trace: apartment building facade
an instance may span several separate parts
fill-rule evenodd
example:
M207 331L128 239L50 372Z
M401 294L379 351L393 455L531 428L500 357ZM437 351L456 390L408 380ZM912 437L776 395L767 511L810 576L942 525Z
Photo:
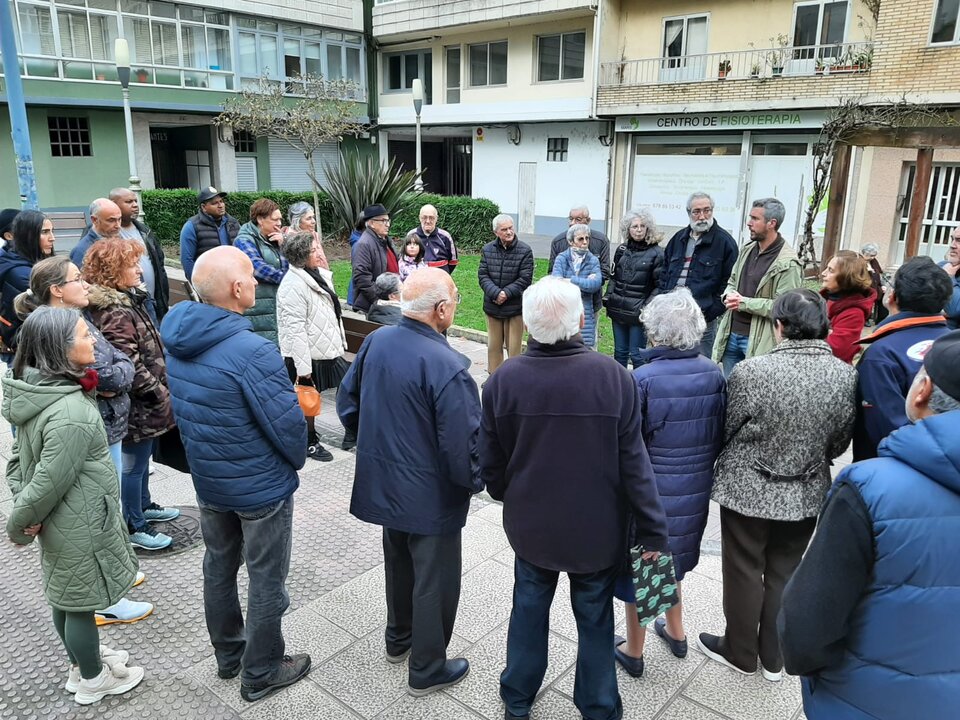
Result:
M367 55L362 2L350 0L281 0L275 3L247 0L175 3L164 0L12 0L11 5L41 207L58 210L83 208L96 194L126 183L129 176L121 95L113 56L115 38L126 37L130 47L131 73L130 92L137 170L144 188L200 188L211 184L226 190L309 189L303 156L276 139L256 138L215 128L211 123L227 98L264 74L278 84L301 73L353 80L360 86L357 115L367 117ZM0 183L0 206L19 205L8 113L5 106L0 114L0 168L9 181ZM332 143L319 154L319 164L338 161L338 144ZM0 87L0 106L6 102L5 87Z

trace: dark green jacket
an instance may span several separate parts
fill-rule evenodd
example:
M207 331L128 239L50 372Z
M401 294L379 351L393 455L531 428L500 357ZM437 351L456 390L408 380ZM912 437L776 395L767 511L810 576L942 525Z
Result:
M261 234L256 224L251 221L242 226L233 244L249 257L254 267L254 274L257 280L255 305L243 314L251 321L255 333L277 344L278 340L276 308L276 296L279 285L288 267L287 261L283 258L277 245L270 242Z
M5 474L14 501L6 526L8 537L17 544L29 544L34 538L24 534L22 529L41 522L43 526L39 535L45 597L51 606L68 612L90 611L110 606L120 600L132 586L138 566L119 507L119 480L109 452L106 433L95 400L72 379L42 376L38 371L29 368L21 381L13 378L11 370L3 380L3 416L18 430Z

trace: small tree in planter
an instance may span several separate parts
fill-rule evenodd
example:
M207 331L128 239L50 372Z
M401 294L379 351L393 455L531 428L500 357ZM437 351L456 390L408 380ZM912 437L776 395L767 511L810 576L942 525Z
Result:
M781 33L774 37L769 38L772 48L767 54L767 62L772 67L772 76L779 77L782 75L787 55L787 48L790 43L789 37Z
M725 79L730 72L732 68L730 61L725 59L719 62L718 77L720 79Z
M261 75L255 86L243 89L224 103L222 113L212 120L213 124L246 131L255 136L273 137L282 140L303 154L308 164L308 175L312 181L315 212L320 208L314 154L323 144L341 140L344 135L356 135L365 129L365 125L357 118L358 106L353 98L358 96L360 88L355 82L344 80L324 80L321 76L305 75L293 79L285 85ZM318 214L317 233L323 237ZM288 92L296 97L288 97Z

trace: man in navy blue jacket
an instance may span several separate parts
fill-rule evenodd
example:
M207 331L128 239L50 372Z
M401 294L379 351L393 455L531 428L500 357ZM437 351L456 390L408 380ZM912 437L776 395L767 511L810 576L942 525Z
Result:
M615 361L584 346L580 333L584 320L579 288L564 280L548 276L530 287L523 296L523 318L529 333L527 353L507 361L484 385L481 436L481 476L492 498L504 501L503 525L515 554L515 583L507 646L507 665L499 680L507 718L527 718L547 668L549 614L560 571L568 573L579 642L574 702L586 720L615 720L623 715L614 665L614 623L612 602L615 582L627 556L628 514L636 520L633 541L648 549L645 558L667 548L667 525L650 460L643 441L641 402L638 389L630 373Z
M401 301L403 316L398 325L379 329L367 337L343 380L337 397L337 411L345 429L357 433L357 458L350 512L362 521L382 526L387 599L386 660L400 664L409 654L408 693L419 697L461 681L470 668L466 659L446 659L446 649L452 635L460 593L461 565L461 530L465 524L471 494L480 491L477 445L480 412L477 386L468 372L469 360L451 348L442 334L452 323L460 296L450 275L437 267L414 272L403 285Z
M193 286L204 303L185 301L174 306L161 325L172 405L189 463L201 513L201 527L206 548L204 563L204 593L205 615L221 678L241 677L241 696L248 701L258 700L305 677L312 663L308 654L285 655L280 620L289 603L285 587L291 557L293 496L299 484L297 472L306 460L306 424L281 356L275 344L255 334L243 312L254 305L256 282L251 261L238 249L222 245L200 256L194 268ZM245 560L249 578L246 624L238 600L237 571Z
M953 290L949 276L928 257L921 256L908 259L895 274L893 287L883 300L891 314L876 327L873 333L861 341L865 348L858 366L857 411L853 439L853 460L858 461L876 457L879 442L896 429L908 423L904 403L910 385L921 366L923 357L933 341L948 331L942 310Z

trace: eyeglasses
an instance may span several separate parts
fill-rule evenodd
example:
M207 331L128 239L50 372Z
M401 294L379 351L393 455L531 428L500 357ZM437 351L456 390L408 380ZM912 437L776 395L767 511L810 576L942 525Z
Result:
M374 218L370 220L372 221L370 222L378 222L388 224L392 223L390 218Z
M700 208L694 209L689 211L689 215L693 217L703 216L707 216L713 214L713 208Z
M78 277L71 280L64 281L64 282L59 284L60 287L64 287L65 285L70 284L76 282L82 285L86 285L88 284L82 277Z
M582 223L586 223L590 220L589 216L584 216L576 216L568 217L568 220L572 222Z
M458 292L454 298L449 299L445 300L441 300L436 303L434 307L434 311L439 310L440 306L445 303L453 301L457 305L461 304L462 300L462 295Z

